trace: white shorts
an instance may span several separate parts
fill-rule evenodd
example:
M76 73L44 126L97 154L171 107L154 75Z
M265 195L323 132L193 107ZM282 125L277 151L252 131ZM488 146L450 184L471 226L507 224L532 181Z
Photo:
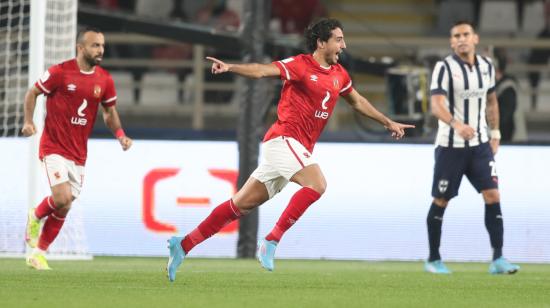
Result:
M288 183L292 176L305 167L316 163L311 153L299 142L293 138L280 136L267 141L261 145L262 155L260 164L250 176L265 184L270 198L271 198L283 189Z
M45 167L50 187L66 182L68 182L71 186L71 191L74 198L78 198L82 187L84 175L84 166L77 165L74 161L65 158L57 154L51 154L43 157L43 163Z

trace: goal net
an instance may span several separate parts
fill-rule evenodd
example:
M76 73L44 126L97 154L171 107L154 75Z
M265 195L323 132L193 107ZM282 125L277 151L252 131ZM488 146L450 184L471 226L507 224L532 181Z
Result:
M8 159L11 152L20 154L11 154L16 158L7 169L19 170L15 178L11 177L11 181L17 181L17 185L7 182L8 176L3 176L0 185L13 188L0 198L0 256L23 256L28 249L24 242L26 219L29 205L35 206L39 201L50 193L45 174L38 161L37 150L39 135L29 138L23 138L20 132L23 124L23 109L25 92L42 74L50 66L75 56L75 52L77 0L0 0L0 82L0 147ZM64 226L55 242L49 248L49 258L80 259L90 259L84 231L82 212L77 202L70 212ZM35 123L40 133L44 114L44 97L39 95L35 112ZM28 153L28 160L23 158Z

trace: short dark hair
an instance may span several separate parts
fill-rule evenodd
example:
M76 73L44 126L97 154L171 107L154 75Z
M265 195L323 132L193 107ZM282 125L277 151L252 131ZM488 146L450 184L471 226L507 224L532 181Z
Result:
M341 22L335 19L330 19L324 18L310 24L306 29L304 34L307 48L310 52L314 52L317 48L317 40L319 39L325 42L329 40L332 35L332 30L339 28L343 30Z
M79 43L80 43L83 38L84 34L88 32L103 33L99 28L90 26L86 26L88 27L85 27L80 30L79 31L77 35L76 42Z
M476 33L476 29L474 24L473 23L473 22L466 20L459 20L455 22L451 28L450 31L455 27L461 25L469 25L472 29L474 33Z

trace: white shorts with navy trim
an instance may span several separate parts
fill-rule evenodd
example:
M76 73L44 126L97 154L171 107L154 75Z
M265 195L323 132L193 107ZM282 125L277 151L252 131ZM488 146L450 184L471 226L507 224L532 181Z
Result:
M292 176L305 167L316 163L312 154L299 142L293 138L281 136L264 142L261 146L261 163L250 176L265 184L270 198L271 198L283 189L288 183Z

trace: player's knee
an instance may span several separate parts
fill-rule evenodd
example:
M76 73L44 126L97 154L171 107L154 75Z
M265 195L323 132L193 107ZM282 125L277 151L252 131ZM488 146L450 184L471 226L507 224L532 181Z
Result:
M321 195L323 195L325 192L327 188L327 183L323 181L323 182L319 184L315 187L313 189L319 193Z
M449 201L443 198L434 198L433 201L433 203L440 207L447 207L447 206L449 202Z
M303 186L311 189L322 195L325 193L327 187L327 183L324 181L322 181L322 182L310 184L311 185L305 185Z
M70 209L70 206L67 207L59 208L54 212L56 212L58 216L62 217L66 217Z
M487 190L482 192L485 204L492 204L500 202L500 194L498 190L496 189L490 189L492 190Z
M71 195L61 195L59 196L54 196L53 200L57 210L59 210L66 209L67 211L70 209L72 202L73 199Z
M256 196L252 195L254 196L249 196L238 198L233 197L233 202L236 208L237 207L238 208L241 213L241 214L245 215L247 214L251 211L265 202L266 200L260 196Z

